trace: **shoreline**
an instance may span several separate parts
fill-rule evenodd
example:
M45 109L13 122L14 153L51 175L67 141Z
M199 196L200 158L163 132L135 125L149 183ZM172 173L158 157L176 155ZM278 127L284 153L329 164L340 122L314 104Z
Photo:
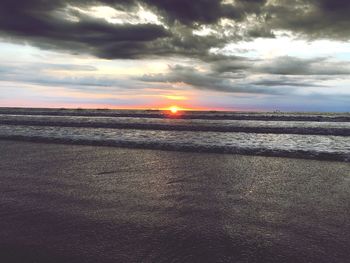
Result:
M153 116L154 111L83 110L15 109L11 110L14 115L7 115L5 108L0 109L0 139L6 139L27 141L102 146L106 146L190 152L224 153L235 154L312 159L350 162L350 114L324 114L320 113L315 115L298 113L245 113L227 112L223 113L203 112L183 112L172 114L159 112L155 114L162 114L161 118ZM291 121L295 119L312 118L321 119L321 121ZM338 122L343 118L349 118L348 122ZM120 114L130 116L121 118ZM230 120L239 118L248 120ZM256 118L264 118L257 122ZM74 116L82 114L86 116ZM93 117L96 113L99 117ZM289 121L284 121L285 117ZM143 117L139 118L140 113Z
M165 262L172 260L182 262L296 262L346 262L350 240L350 227L348 205L350 201L350 167L348 163L298 159L221 154L166 151L8 141L0 141L0 190L2 197L0 201L0 213L2 217L0 224L0 261L16 263L29 262L45 263L74 262Z
M323 152L317 153L304 150L291 151L287 150L265 149L254 149L234 147L228 148L224 146L220 147L221 146L196 146L195 150L192 146L159 143L159 144L153 142L151 143L128 141L103 140L83 139L55 138L49 138L37 136L30 137L17 135L7 136L0 135L0 141L27 142L47 144L55 144L85 146L119 148L145 150L155 150L177 152L202 153L225 154L248 156L273 157L278 158L286 158L312 160L327 161L343 162L347 163L350 162L350 155L347 153L331 153Z
M48 120L41 117L34 119L19 119L19 117L11 115L11 118L4 119L0 115L0 125L25 126L61 127L84 128L103 128L124 129L147 130L182 131L195 131L204 132L208 131L215 132L238 132L249 133L272 134L289 134L312 135L346 136L350 134L350 127L348 123L334 122L322 122L325 126L307 125L311 122L289 122L287 126L282 122L274 122L275 125L266 125L274 121L262 123L264 121L255 121L258 123L248 125L247 122L255 122L250 120L229 120L237 123L212 123L208 120L204 120L208 123L198 123L198 119L190 121L186 123L183 119L172 119L170 123L167 118L163 121L149 121L152 118L146 118L148 121L143 123L136 117L137 121L131 122L132 118L124 118L120 121L118 118L108 117L103 117L103 121L97 120L91 121L91 118L99 118L97 117L79 117L87 119L71 120L65 120L63 116L51 116ZM338 124L338 126L334 125L329 124ZM197 123L192 122L197 121ZM292 123L295 125L290 125Z

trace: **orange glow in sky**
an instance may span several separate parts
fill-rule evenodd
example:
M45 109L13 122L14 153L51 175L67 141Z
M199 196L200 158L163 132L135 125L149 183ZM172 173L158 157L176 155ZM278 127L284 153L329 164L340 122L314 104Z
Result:
M183 101L189 99L185 96L179 95L164 95L163 97L170 100L174 100Z

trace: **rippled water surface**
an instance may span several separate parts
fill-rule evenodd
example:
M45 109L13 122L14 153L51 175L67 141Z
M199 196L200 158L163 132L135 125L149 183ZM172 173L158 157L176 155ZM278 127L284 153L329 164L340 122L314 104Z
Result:
M0 113L0 136L4 138L51 141L69 143L85 143L97 145L123 146L171 150L202 151L267 155L330 159L346 161L350 160L350 122L346 121L348 114L262 113L187 112L176 115L169 115L169 113L156 111L123 111L47 110L33 110L13 109L6 112L3 108ZM317 118L321 120L303 121L304 118ZM215 120L215 116L227 117ZM256 120L256 117L262 118L265 120ZM244 120L240 117L249 118Z
M32 143L24 142L0 141L0 216L0 263L65 263L80 262L97 263L152 262L211 263L221 262L314 263L347 262L350 243L350 179L350 167L348 163L282 158L205 153L177 152L150 150Z
M325 153L343 154L345 156L350 154L350 137L332 136L299 135L281 134L230 133L211 132L173 131L161 131L118 129L86 128L53 127L41 126L2 126L0 128L0 135L4 137L23 137L39 139L58 140L73 142L95 142L107 145L123 145L153 147L163 149L191 149L194 151L204 149L227 152L238 150L244 151L244 150L260 152L287 152L293 153L300 151L304 151L314 155Z
M165 112L154 111L69 110L29 109L3 109L0 115L0 263L110 263L147 262L216 263L222 262L253 263L311 263L348 262L350 242L350 115L346 114L188 112L173 116Z

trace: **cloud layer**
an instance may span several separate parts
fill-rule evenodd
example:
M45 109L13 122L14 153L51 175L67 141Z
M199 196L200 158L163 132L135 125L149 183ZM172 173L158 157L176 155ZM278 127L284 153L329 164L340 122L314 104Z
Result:
M278 39L284 36L310 42L324 40L346 42L350 39L350 2L341 0L156 0L30 0L24 1L2 0L0 6L0 41L13 43L26 44L45 50L77 56L86 56L94 59L121 60L151 60L176 58L180 63L169 62L167 72L136 74L128 79L124 76L102 74L95 65L82 65L75 63L38 63L30 65L0 65L0 75L3 81L17 81L47 85L58 85L80 87L116 87L129 90L134 86L145 88L155 85L173 87L180 84L191 89L239 94L277 96L323 95L329 93L336 97L338 89L329 90L335 82L342 83L343 92L350 75L349 58L343 59L333 56L312 55L317 50L310 50L310 56L298 56L298 54L283 54L251 55L252 51L244 44L260 39ZM77 76L57 76L47 74L46 70L77 72ZM241 43L240 48L231 49L229 45Z
M119 58L136 58L152 56L179 55L205 58L211 48L222 47L225 43L242 39L258 37L274 37L274 30L289 30L296 33L304 34L306 38L333 38L348 39L350 32L348 25L350 21L350 4L345 1L335 0L270 0L238 0L234 1L202 0L193 1L181 0L96 0L54 0L50 1L36 0L17 1L5 0L1 2L0 15L0 33L2 37L16 41L25 41L43 48L65 50L90 54L98 57L114 59ZM111 24L106 19L90 16L83 12L94 6L107 6L123 12L134 12L141 7L158 16L162 24L145 23L141 24L130 24L127 20L122 24ZM209 28L215 33L204 36L193 34L193 30L204 28Z

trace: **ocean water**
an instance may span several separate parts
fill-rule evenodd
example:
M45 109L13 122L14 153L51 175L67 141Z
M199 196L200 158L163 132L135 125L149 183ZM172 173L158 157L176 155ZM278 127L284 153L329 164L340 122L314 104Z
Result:
M235 153L274 156L282 156L346 161L350 161L350 125L349 114L264 113L195 112L186 112L175 115L170 115L166 112L156 111L124 111L102 110L56 110L34 109L0 109L0 138L69 143L117 146L128 147L202 152Z
M192 263L241 262L257 263L261 262L276 263L313 263L348 262L350 242L350 220L349 212L350 202L350 164L339 162L253 156L149 150L7 141L0 141L0 216L0 263L139 263L167 263L171 262Z
M320 121L343 122L350 122L350 113L288 113L276 112L272 113L266 112L236 112L214 111L186 111L178 114L176 117L184 119L194 119L235 120L269 120L267 121L275 120L279 121L283 120L290 121L292 120L297 121ZM92 117L90 116L107 117L131 117L154 118L164 118L175 117L170 115L168 111L152 110L116 110L96 109L92 110L88 109L61 109L21 108L0 108L0 114L29 115L65 116L85 116Z
M58 116L36 115L12 115L0 114L0 124L41 126L83 127L98 128L121 128L132 129L155 130L173 130L196 131L238 132L267 133L277 133L298 134L331 135L340 136L350 134L350 122L336 122L324 121L320 122L312 121L276 121L242 120L223 120L201 119L191 119L171 118L126 117L82 116Z
M0 262L72 263L167 262L254 262L289 263L308 262L313 263L348 262L350 242L350 164L350 140L348 114L313 114L188 112L173 117L166 113L149 111L52 110L40 109L0 109L0 140L0 165ZM281 156L323 160L307 160L292 158L270 158L243 155ZM91 147L86 145L105 145L110 147ZM160 149L164 151L139 149Z

